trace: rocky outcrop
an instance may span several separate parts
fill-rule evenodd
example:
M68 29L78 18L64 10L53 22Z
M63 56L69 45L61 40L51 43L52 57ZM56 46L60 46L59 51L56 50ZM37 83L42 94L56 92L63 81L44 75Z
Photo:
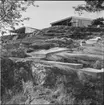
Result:
M51 27L43 30L37 33L37 36L34 35L30 37L32 38L27 38L22 40L22 44L26 46L21 48L24 52L15 49L20 47L19 44L21 40L16 41L17 43L16 45L11 43L5 46L6 51L3 49L7 56L3 56L1 60L1 66L2 64L1 71L2 85L1 87L3 91L2 90L2 95L6 94L6 96L15 95L13 94L19 91L26 96L25 102L23 104L25 103L30 104L50 103L59 104L76 104L80 105L80 103L83 104L93 104L97 103L98 104L102 104L103 100L103 86L102 82L104 82L103 78L104 74L103 65L104 60L102 56L103 56L102 50L101 52L101 47L97 46L98 45L92 47L86 46L86 49L84 46L78 47L80 46L79 41L68 38L69 37L75 38L77 39L78 37L82 38L90 34L87 31L85 35L85 30L91 30L82 28L83 30L79 28L63 26L54 26L56 27ZM26 52L30 47L30 52ZM7 51L11 51L10 53ZM14 103L11 104L15 104L15 101ZM56 48L51 48L54 47Z

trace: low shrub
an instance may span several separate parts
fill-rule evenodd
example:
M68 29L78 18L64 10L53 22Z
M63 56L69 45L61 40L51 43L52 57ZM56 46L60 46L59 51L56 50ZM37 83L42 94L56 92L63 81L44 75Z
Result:
M100 79L95 78L97 79L88 78L83 82L80 81L77 77L76 75L76 77L71 74L72 75L64 75L57 72L58 73L51 71L46 80L46 82L45 86L53 90L54 87L55 92L53 94L54 97L52 98L56 101L53 103L62 104L67 104L76 105L74 104L81 105L88 105L92 104L101 105L103 104L103 95L104 95L103 91L104 85L102 83L104 82L103 78L102 80L103 74ZM54 68L56 69L58 68ZM54 70L56 71L58 70Z
M35 44L31 46L32 48L37 49L46 49L47 50L55 46L54 44L50 43L43 43L39 44Z
M6 101L5 98L5 96L9 96L10 99L10 95L12 96L19 92L23 91L22 80L21 82L22 78L25 82L29 80L32 81L33 81L33 77L31 71L31 63L27 61L28 62L20 62L16 63L9 59L10 58L4 57L6 58L2 57L1 60L1 97L2 101ZM35 83L35 80L34 81Z
M12 49L6 50L8 49L2 49L1 54L1 56L6 57L16 57L23 58L28 57L28 56L25 51L24 49Z

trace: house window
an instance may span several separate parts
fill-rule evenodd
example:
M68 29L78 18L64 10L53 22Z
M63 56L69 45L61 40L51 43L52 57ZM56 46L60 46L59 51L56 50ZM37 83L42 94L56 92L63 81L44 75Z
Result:
M74 21L76 22L76 27L78 27L79 23L78 25L78 20Z

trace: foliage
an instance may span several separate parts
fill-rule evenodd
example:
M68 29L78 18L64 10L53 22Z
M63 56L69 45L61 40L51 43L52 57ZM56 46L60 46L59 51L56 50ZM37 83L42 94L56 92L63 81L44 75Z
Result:
M20 83L21 77L25 79L26 79L25 83L28 85L26 89L30 86L31 87L27 82L28 79L29 81L29 76L31 79L31 75L27 75L32 73L29 71L33 71L34 80L36 80L37 85L35 85L31 88L35 91L29 93L33 98L37 97L37 99L41 98L41 99L43 98L49 101L54 104L69 104L73 105L77 104L78 105L97 104L102 104L103 102L103 89L104 85L102 84L104 80L102 79L103 75L97 79L98 78L94 79L87 75L82 74L78 76L82 77L81 81L76 73L78 72L74 72L67 75L62 72L56 67L48 66L41 64L37 63L37 64L33 62L33 63L26 61L28 62L19 62L15 63L10 60L6 59L3 61L2 62L3 67L2 72L3 72L2 76L5 72L7 77L8 78L10 78L9 72L10 71L13 73L11 77L11 78L15 77L12 80L14 84L15 83L13 87L14 91L12 92L14 92L19 89L21 89L21 81ZM18 97L16 97L13 102L14 104L16 103L20 103L18 102L22 100ZM10 83L9 79L8 80L8 84ZM31 70L31 66L33 66L32 68ZM3 83L5 84L5 80ZM9 66L4 66L7 65ZM7 72L4 71L9 71ZM30 90L25 90L28 91ZM26 100L25 98L24 100ZM14 102L15 101L17 102Z
M44 42L43 43L39 43L33 44L32 43L31 48L38 50L41 49L46 49L47 50L55 46L53 43L49 43L45 42L47 43Z
M11 52L12 57L18 57L22 58L23 56L23 58L28 56L26 55L25 51L21 50L16 50Z
M102 17L103 18L98 18L93 20L92 23L92 25L104 25L104 18Z
M103 78L102 80L103 74L99 79L93 80L95 79L90 78L90 76L86 75L85 74L83 79L82 79L83 81L85 77L86 78L88 79L85 79L85 81L85 82L80 81L76 75L75 77L75 74L64 75L59 73L58 71L61 71L56 68L53 68L46 78L45 87L49 88L53 90L55 90L55 92L53 92L52 96L53 100L56 100L54 101L58 103L56 104L68 104L75 105L75 104L79 105L96 104L96 103L98 104L102 104L103 102L103 93L102 93L104 85L102 84L103 82ZM55 72L56 71L58 72Z
M24 49L19 49L21 48L17 49L5 49L3 48L1 52L1 56L6 57L16 57L23 58L28 57Z
M26 0L21 1L19 0L1 0L0 3L0 31L4 29L4 30L7 28L5 27L10 27L14 29L16 29L14 27L15 25L19 25L21 23L25 20L29 20L29 18L28 17L24 18L22 18L22 13L25 12L26 12L27 8L31 5L35 6L34 3L35 0L30 0L32 1ZM2 31L2 35L3 34L6 32L4 31Z
M1 66L2 64L1 69L1 88L2 92L1 90L1 97L3 102L3 97L6 98L3 96L9 95L14 95L19 92L23 91L22 80L22 78L25 82L34 78L32 78L31 67L30 68L31 64L31 63L27 61L28 62L23 63L25 62L20 62L16 63L11 60L10 59L6 57L2 57L1 60ZM10 93L9 91L11 91L11 94ZM4 100L5 102L5 99Z
M76 11L82 14L83 11L92 12L96 12L103 11L104 9L104 1L102 0L85 0L86 4L82 4L77 6L78 7L73 7L75 10Z

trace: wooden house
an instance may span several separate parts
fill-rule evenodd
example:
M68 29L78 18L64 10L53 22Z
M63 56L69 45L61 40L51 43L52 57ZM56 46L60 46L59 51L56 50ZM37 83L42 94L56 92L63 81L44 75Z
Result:
M77 27L87 27L91 25L92 19L85 18L72 16L73 17L70 17L56 21L51 23L51 26L59 25L63 25Z

